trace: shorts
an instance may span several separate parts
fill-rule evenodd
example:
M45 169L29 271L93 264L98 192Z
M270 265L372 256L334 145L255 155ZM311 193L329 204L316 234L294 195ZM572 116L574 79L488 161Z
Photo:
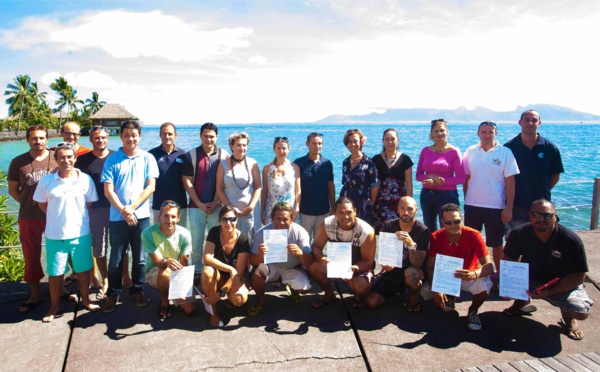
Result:
M145 277L147 285L148 283L152 288L158 289L158 276L161 268L155 266L146 272ZM178 306L185 303L195 303L196 301L195 297L192 291L192 296L188 297L183 301L176 299L171 300L175 306Z
M589 314L594 303L588 296L582 283L574 289L568 292L544 298L548 302L554 306L559 307L562 312L571 312L583 314ZM533 291L545 283L545 281L530 280L529 285L530 291Z
M55 240L46 238L47 271L49 276L57 276L64 275L68 270L69 257L72 262L74 272L79 273L87 271L93 267L93 263L91 249L91 237L89 234L84 236L76 238L61 240Z
M373 269L365 271L356 273L353 274L353 278L356 277L362 277L366 279L370 285L374 277L374 273Z
M266 283L280 280L281 279L282 283L290 286L293 290L300 291L309 291L312 287L309 276L301 266L299 266L292 268L285 268L281 267L277 264L267 264L261 263L260 265L254 268L252 273L256 273L261 276Z
M481 278L481 277L474 280L461 280L461 290L469 292L473 295L479 294L485 291L488 295L493 285L490 277L488 276Z
M464 209L465 217L464 221L465 225L481 232L485 225L486 245L490 247L498 247L503 245L503 236L505 232L505 227L502 221L502 209L497 209L480 207L468 205L465 205Z
M317 233L320 226L323 222L329 215L328 213L321 215L309 215L300 213L300 224L309 234L309 238L312 240Z
M402 290L406 287L404 276L404 269L400 268L395 268L394 270L383 273L376 276L373 278L374 283L372 287L372 291L378 294L384 298L388 299L394 296L398 292Z
M109 247L109 228L110 208L95 208L93 209L89 209L90 227L92 242L92 250L95 258L101 258L106 257Z

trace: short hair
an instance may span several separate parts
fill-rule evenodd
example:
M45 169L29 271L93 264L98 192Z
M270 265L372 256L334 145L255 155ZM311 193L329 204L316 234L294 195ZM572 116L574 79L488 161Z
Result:
M359 136L359 140L361 140L365 137L364 136L363 132L359 129L350 129L345 133L343 142L346 147L349 141L349 137L355 134L356 134ZM362 151L362 143L360 147Z
M58 159L58 153L59 151L70 150L72 151L74 158L77 158L77 152L72 144L70 143L61 142L55 147L54 156L55 159Z
M230 212L233 212L235 215L235 211L234 208L228 205L224 205L220 210L218 215L219 221L226 213Z
M177 216L180 217L180 208L181 208L179 204L172 200L165 200L161 205L159 212L160 215L162 215L163 209L168 207L169 208L173 208L177 209Z
M447 203L442 206L440 210L441 211L441 215L446 212L457 212L460 214L461 214L461 210L459 205L452 203Z
M550 201L546 199L541 198L532 202L529 209L530 211L532 210L534 206L539 205L547 205L545 204L551 205L554 210L555 210L555 208L554 204Z
M291 216L293 213L293 209L291 205L289 203L285 202L279 202L274 205L271 211L271 219L273 219L275 215L276 212L281 211L289 212Z
M214 131L217 136L218 134L218 130L217 126L213 123L212 122L208 122L204 124L203 124L200 129L200 134L202 134L204 130L207 130Z
M314 132L310 133L307 137L307 140L305 141L309 142L313 138L318 137L322 138L324 136L320 133L316 132Z
M388 132L393 132L395 133L397 138L399 139L399 136L397 130L393 128L386 128L388 129L384 130L382 137L382 141L384 140L385 136ZM383 145L383 151L385 151L385 145ZM398 149L399 145L399 143L398 142L396 149Z
M535 110L531 109L530 109L523 111L520 117L520 120L522 120L525 114L528 113L535 113L537 114L540 121L541 121L541 116L539 112Z
M33 125L26 129L26 140L28 140L30 136L30 133L34 131L44 131L46 135L46 139L47 138L49 137L48 130L45 126L41 125Z
M68 121L64 123L61 127L60 132L63 133L64 131L65 126L69 124L73 124L77 125L81 130L80 124L74 121Z
M232 146L236 143L235 142L241 139L246 139L248 144L250 143L250 139L249 135L245 132L241 132L237 133L233 133L233 134L229 136L228 142L230 146Z
M159 133L162 133L163 128L167 126L169 126L173 127L175 133L177 133L177 131L176 127L173 123L169 122L164 122L160 127Z
M126 121L121 125L120 132L121 133L126 129L137 129L139 134L141 134L141 127L139 123L135 121Z
M435 119L431 121L430 133L430 137L429 135L430 140L433 140L433 136L432 133L435 126L439 123L443 123L444 126L446 130L448 130L448 126L446 121L442 118L438 119Z
M355 207L353 201L349 197L345 196L341 196L335 201L334 206L334 210L337 210L338 205L343 204L351 204L353 209L355 209Z

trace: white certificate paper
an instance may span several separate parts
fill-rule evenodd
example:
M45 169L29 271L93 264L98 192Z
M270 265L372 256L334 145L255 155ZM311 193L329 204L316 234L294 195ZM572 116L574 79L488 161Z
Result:
M264 243L267 247L268 251L264 258L265 264L283 262L287 262L288 256L287 248L288 242L288 231L284 229L276 229L272 230L263 230Z
M210 315L214 315L214 313L211 305L208 304L205 299L206 299L206 296L202 293L195 287L194 288L196 291L200 296L206 312L210 314Z
M500 269L500 296L514 299L518 299L528 301L529 297L527 293L529 282L529 267L528 263L515 262L503 260L501 260Z
M379 264L384 265L392 266L398 268L402 267L403 256L404 246L404 242L399 240L396 234L384 232L380 232L378 241L379 245L378 254L378 260Z
M327 257L328 261L327 266L327 278L343 278L348 279L352 278L353 273L352 270L352 247L351 242L327 242Z
M170 280L168 299L178 299L190 297L192 296L193 290L194 265L189 265L191 266L186 266L179 270L171 271Z
M461 278L454 277L455 271L463 268L464 259L440 254L437 253L434 270L434 276L432 286L432 291L446 294L448 295L459 296L461 288Z

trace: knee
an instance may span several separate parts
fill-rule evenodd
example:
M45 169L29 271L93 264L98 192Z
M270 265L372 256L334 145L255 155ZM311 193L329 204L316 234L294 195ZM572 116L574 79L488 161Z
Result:
M371 292L368 297L366 302L368 307L374 309L378 307L380 305L386 300L378 294L373 292Z
M183 311L185 315L190 316L194 315L196 312L196 304L194 303L186 303L180 306L180 307L182 311Z
M366 294L371 288L370 283L366 280L364 278L354 277L349 283L351 287L355 292L357 294Z
M229 299L230 303L236 307L239 307L245 304L246 302L247 296L241 293L237 293L230 296L229 295Z

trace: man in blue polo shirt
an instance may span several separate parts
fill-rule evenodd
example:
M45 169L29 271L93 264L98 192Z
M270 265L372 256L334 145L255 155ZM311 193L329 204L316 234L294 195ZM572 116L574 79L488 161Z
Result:
M302 196L300 206L300 224L308 233L310 238L313 239L319 227L327 216L334 214L332 209L335 202L335 188L333 180L333 167L331 161L325 158L321 154L323 143L323 135L319 133L313 132L308 135L306 144L309 150L308 154L295 160L294 163L299 166L301 175L301 184Z
M511 149L517 162L520 173L515 176L515 194L512 220L508 225L506 236L510 233L511 229L529 221L529 208L533 201L540 199L551 200L551 190L558 182L564 170L559 150L556 145L536 132L541 123L540 114L532 109L523 112L519 121L521 128L521 133L503 145Z
M161 125L160 130L161 145L148 151L155 157L159 171L159 176L157 180L152 202L153 219L154 223L158 223L158 217L162 203L166 200L173 200L180 206L180 218L178 224L187 228L188 213L187 215L187 197L181 176L183 157L186 152L182 149L175 146L175 140L177 137L177 131L175 125L169 122L167 122Z

